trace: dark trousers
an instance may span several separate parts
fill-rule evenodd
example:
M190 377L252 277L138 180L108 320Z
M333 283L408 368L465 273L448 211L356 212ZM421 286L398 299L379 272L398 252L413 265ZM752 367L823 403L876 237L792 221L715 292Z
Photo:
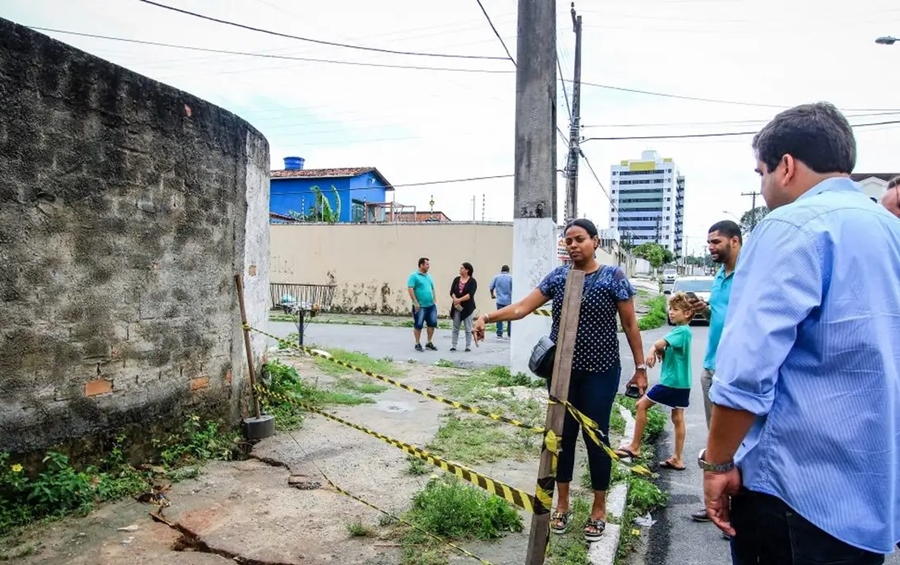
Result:
M610 416L616 394L618 390L621 371L621 365L617 364L607 370L600 372L572 371L568 395L568 399L575 408L595 421L603 433L602 440L608 445ZM573 477L576 440L580 427L577 421L567 411L564 423L557 472L557 483L570 483ZM592 489L604 491L609 489L611 475L611 458L582 431L587 450Z
M869 552L842 542L812 524L777 497L744 489L741 493L731 499L731 519L736 535L731 541L732 561L734 565L876 565L884 563L884 555Z

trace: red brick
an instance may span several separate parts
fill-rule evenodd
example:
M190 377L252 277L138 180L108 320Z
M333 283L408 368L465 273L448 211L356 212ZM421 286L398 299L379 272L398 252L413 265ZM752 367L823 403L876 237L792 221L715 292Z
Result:
M191 380L190 385L190 391L196 391L205 388L209 385L209 381L210 381L209 377L202 377L196 378Z
M103 394L112 393L112 382L105 379L97 379L86 383L85 384L85 395L89 397Z

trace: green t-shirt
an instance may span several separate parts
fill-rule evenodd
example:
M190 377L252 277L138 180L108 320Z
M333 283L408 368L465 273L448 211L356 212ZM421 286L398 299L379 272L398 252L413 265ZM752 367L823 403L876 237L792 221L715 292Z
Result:
M421 307L430 307L435 303L434 296L434 285L430 274L421 272L417 270L410 275L408 279L408 287L413 288L416 299Z
M662 363L660 384L671 388L686 389L691 388L691 346L692 334L688 325L676 326L663 339L668 343Z

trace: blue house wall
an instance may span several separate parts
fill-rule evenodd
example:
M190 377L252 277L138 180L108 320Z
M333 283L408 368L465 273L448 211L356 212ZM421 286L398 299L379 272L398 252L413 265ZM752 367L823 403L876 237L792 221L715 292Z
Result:
M354 200L358 203L375 202L385 202L387 189L384 184L373 171L355 177L333 178L272 178L270 189L270 212L289 216L292 212L303 213L311 210L315 202L315 194L312 188L317 186L329 202L333 210L338 210L338 203L332 186L336 189L340 202L339 223L349 223L353 221ZM370 220L380 221L380 217L372 218L370 210ZM357 221L365 221L364 218Z

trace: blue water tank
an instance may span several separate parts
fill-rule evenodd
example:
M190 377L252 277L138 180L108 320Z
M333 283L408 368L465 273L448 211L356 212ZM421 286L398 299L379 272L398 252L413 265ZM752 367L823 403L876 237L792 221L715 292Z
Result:
M289 156L284 158L284 166L285 170L302 170L304 166L305 160L304 158L295 156Z

